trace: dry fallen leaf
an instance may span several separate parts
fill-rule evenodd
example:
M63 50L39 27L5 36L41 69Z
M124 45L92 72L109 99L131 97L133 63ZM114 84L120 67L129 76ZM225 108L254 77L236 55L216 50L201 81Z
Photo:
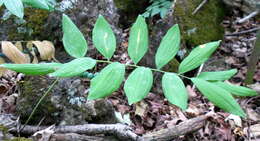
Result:
M143 101L139 102L136 104L136 106L135 115L139 115L140 117L144 117L145 115L146 109L147 111L148 104L147 104Z
M33 41L32 43L35 45L39 52L40 56L41 59L44 60L48 60L50 61L53 57L54 59L55 50L54 46L51 42L47 41L39 42L41 41Z
M16 47L21 51L23 51L22 43L19 41L18 40L15 44Z
M0 67L0 77L5 73L6 69L2 67ZM1 56L0 58L0 64L4 64L5 62L3 58Z
M19 64L29 63L30 62L24 53L23 53L14 45L10 42L6 41L2 41L2 50L3 54L13 62Z

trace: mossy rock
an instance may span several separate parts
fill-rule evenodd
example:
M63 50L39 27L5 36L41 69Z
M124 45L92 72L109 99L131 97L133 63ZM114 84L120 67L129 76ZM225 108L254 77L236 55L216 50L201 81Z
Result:
M41 98L53 81L52 79L47 79L44 77L37 77L27 76L24 81L19 83L20 90L20 94L19 97L17 101L16 112L17 115L21 116L21 122L24 123L29 117L37 103ZM51 101L51 96L53 92L52 90L42 101L34 114L31 119L30 124L37 124L44 118L43 124L52 125L50 124L58 123L56 122L60 120L59 119L56 114L57 113L59 112L59 109L55 108L55 107Z
M209 0L197 13L193 15L193 12L198 6L202 1L203 0L181 0L176 3L174 11L174 16L182 31L182 38L188 47L189 46L195 46L206 43L211 41L220 40L223 38L224 33L224 29L221 25L221 23L226 12L224 4L219 0Z
M20 23L16 21L21 21L21 19L19 19L13 15L12 16L11 18L6 21L3 21L4 25L5 24L9 22L13 22L12 25L14 27L10 27L7 31L8 40L37 40L35 39L41 40L46 39L44 31L44 25L46 22L48 18L49 12L45 10L36 9L32 8L25 8L25 13L24 20L27 22L24 22ZM19 30L20 28L20 32Z

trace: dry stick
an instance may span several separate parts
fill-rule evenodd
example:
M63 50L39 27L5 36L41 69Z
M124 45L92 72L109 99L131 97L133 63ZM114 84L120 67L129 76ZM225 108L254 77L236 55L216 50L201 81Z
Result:
M209 0L203 0L200 4L192 13L192 15L195 15L208 1Z
M254 28L247 30L239 32L232 33L228 34L225 34L225 36L237 36L243 34L245 34L253 32L260 30L260 27L255 27L257 28Z
M207 119L211 115L203 115L185 121L176 126L173 126L169 128L163 129L146 134L143 137L139 136L132 132L132 130L129 126L122 124L87 124L81 125L61 126L57 126L54 128L55 134L62 133L72 133L90 135L96 136L99 134L107 134L115 136L120 139L123 140L144 141L166 141L174 139L175 137L196 131L200 129L204 126ZM24 129L20 132L23 134L31 135L38 131L48 128L47 126L32 126L24 125ZM12 132L17 133L18 129L17 128L13 128L8 131Z
M146 141L166 141L171 140L176 137L190 133L198 130L204 126L208 117L210 117L210 115L202 115L204 116L195 117L197 118L190 119L179 124L179 125L164 129L162 129L158 131L152 132L143 136L143 140Z
M243 18L236 21L236 23L240 23L239 24L243 23L251 18L252 18L260 13L259 12L258 10L256 11L255 11L251 13L247 16Z

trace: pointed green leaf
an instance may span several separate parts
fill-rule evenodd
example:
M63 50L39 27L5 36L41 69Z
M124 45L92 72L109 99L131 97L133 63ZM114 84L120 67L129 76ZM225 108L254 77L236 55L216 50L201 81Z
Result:
M179 107L183 110L187 109L188 97L187 91L183 82L179 77L179 76L173 73L165 73L162 79L162 83L163 91L165 96L171 104L173 104Z
M87 42L84 37L82 33L80 31L67 15L63 14L62 23L62 28L64 33L63 36L63 44L67 53L72 56L76 58L84 57L87 51L88 47Z
M217 80L221 81L230 79L231 77L237 73L237 70L236 69L232 69L232 70L225 71L211 72L203 72L201 73L196 77L204 80Z
M24 3L35 8L44 9L45 10L49 10L49 7L46 1L44 0L22 0L23 2Z
M177 53L180 47L180 31L178 25L174 25L173 27L169 29L167 33L163 38L158 49L156 53L155 60L157 68L159 69L161 68L172 60Z
M50 74L49 75L49 76L54 77L70 77L77 76L81 74L87 70L92 69L96 64L96 60L86 57L82 58L79 58L75 59L68 63L63 64L59 69L54 72Z
M27 75L43 75L54 72L54 71L58 69L62 64L58 63L41 63L39 64L1 64L0 67L4 67L4 68L12 70L18 72L23 73Z
M125 70L125 66L124 65L117 62L116 62L107 66L95 77L91 80L90 89L89 96L88 94L88 99L92 100L95 99L102 98L110 95L119 88L121 84L124 79Z
M255 91L251 89L245 87L233 85L225 82L214 82L214 84L215 84L231 93L232 94L238 96L255 96L259 94Z
M218 86L213 83L208 82L202 79L195 78L191 78L192 81L201 92L204 96L205 96L214 104L220 108L230 113L243 117L247 116L246 115L239 105L229 92L222 88Z
M152 71L148 68L142 67L138 67L140 68L135 69L129 76L125 83L124 88L124 90L128 99L128 103L131 104L135 103L140 101L147 96L152 86L153 82L153 76Z
M24 9L23 4L21 0L3 0L5 7L13 14L20 18L23 18L24 14Z
M217 48L219 46L220 42L221 41L215 41L217 42L212 42L202 45L199 46L193 49L189 55L182 61L179 67L179 73L183 73L187 72L196 68L206 61L208 60L208 59Z
M148 30L147 25L144 18L143 17L139 15L136 21L132 27L131 27L129 40L128 53L130 57L136 65L139 61L140 61L147 51L148 49Z
M109 24L105 19L104 17L100 15L95 24L92 35L94 45L97 49L105 58L110 59L113 55L115 51L116 47L116 39L114 34Z

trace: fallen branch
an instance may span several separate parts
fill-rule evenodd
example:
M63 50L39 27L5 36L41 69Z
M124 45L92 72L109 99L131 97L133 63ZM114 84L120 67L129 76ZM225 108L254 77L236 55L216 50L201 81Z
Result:
M61 126L57 126L54 128L54 132L56 135L63 134L71 133L78 134L95 136L100 135L111 135L116 137L122 140L144 141L166 141L171 140L178 136L193 132L198 130L204 126L206 121L209 116L210 115L204 115L194 118L190 119L179 124L179 125L164 129L157 131L151 132L142 136L142 137L135 134L129 126L121 124L87 124L81 125ZM25 125L23 129L20 132L18 128L14 128L10 129L10 132L17 133L31 135L41 130L48 128L47 126L33 126ZM88 138L90 137L85 137Z
M146 141L166 141L171 140L176 137L190 133L198 130L204 126L208 117L209 116L203 115L205 116L201 116L191 119L190 119L179 124L179 125L164 129L158 130L160 131L152 132L143 136L143 140Z
M239 24L243 23L251 18L252 18L259 14L259 11L255 11L251 13L247 16L243 18L236 21L236 23L240 23Z
M254 28L247 30L239 32L232 33L228 34L225 34L225 36L237 36L243 34L245 34L253 32L260 30L260 27L255 27L257 28Z
M132 131L130 127L126 125L120 124L85 124L83 125L74 125L68 126L70 125L64 126L57 126L54 128L54 132L57 133L73 133L91 135L104 134L108 134L113 135L119 138L119 139L138 140L139 137L134 133ZM38 131L48 128L47 126L35 126L23 125L23 130L21 130L13 128L9 131L11 132L15 132L15 133L19 131L21 135L22 134L26 134L29 135L33 134Z
M114 137L110 136L90 136L82 135L74 133L66 133L64 134L55 134L51 135L50 141L106 141L117 140Z

